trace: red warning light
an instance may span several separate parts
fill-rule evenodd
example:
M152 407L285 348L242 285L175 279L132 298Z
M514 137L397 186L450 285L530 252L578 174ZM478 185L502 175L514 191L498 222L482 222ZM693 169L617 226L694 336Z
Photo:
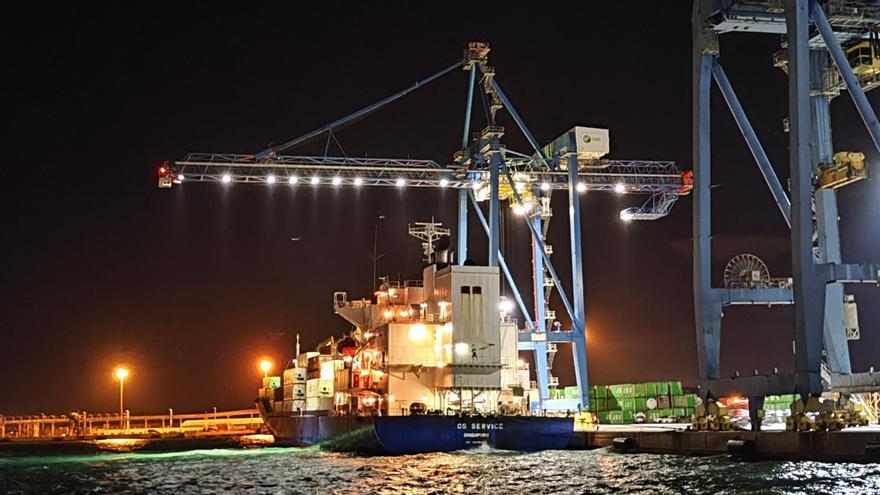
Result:
M168 175L170 172L170 168L167 163L168 162L164 162L158 169L158 174L160 177L164 177Z

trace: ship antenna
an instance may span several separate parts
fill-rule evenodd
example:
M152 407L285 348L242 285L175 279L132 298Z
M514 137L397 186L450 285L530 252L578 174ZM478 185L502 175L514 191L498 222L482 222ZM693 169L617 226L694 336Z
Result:
M298 332L296 335L296 354L297 359L300 353L300 336Z
M441 223L434 221L433 215L430 222L417 222L409 224L408 231L410 235L422 241L424 260L430 263L434 262L435 244L441 237L450 236L451 232L449 228L443 228Z

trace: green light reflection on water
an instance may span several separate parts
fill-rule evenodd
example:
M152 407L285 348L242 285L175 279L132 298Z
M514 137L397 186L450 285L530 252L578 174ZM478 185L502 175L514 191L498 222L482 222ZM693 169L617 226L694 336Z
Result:
M321 452L318 446L313 447L270 447L250 449L200 449L184 451L162 452L141 452L115 453L107 452L92 454L55 455L33 456L0 456L0 468L24 465L49 465L69 463L101 463L123 461L157 461L173 459L178 459L216 457L252 457L285 454L290 455L313 455Z

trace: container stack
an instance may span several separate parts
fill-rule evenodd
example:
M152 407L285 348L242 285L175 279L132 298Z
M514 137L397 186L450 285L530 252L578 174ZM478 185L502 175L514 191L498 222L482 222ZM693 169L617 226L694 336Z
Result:
M283 400L284 398L283 411L296 412L305 410L306 406L306 368L299 367L284 369L283 378Z
M773 411L780 411L789 414L791 409L790 410L791 403L797 400L800 400L800 394L788 394L787 395L767 396L765 398L763 408L766 412Z
M627 424L643 418L645 422L666 422L678 419L685 419L694 414L698 396L694 394L684 394L680 381L666 381L629 384L601 385L590 386L590 410L596 414L600 423L611 424Z
M310 411L330 411L333 407L334 379L336 364L332 357L333 356L317 354L307 358L305 390L305 410Z
M283 401L281 386L282 377L278 376L268 376L263 379L262 387L260 390L260 398L268 400L276 410L280 410L282 407L282 399Z

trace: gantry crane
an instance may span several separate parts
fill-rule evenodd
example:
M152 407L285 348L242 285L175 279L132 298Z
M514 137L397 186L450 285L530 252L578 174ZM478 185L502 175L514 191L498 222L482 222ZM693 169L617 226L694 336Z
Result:
M880 4L875 1L830 0L775 0L769 1L695 0L692 21L693 32L694 234L694 294L699 371L704 395L721 396L734 392L750 397L759 409L765 395L798 392L804 395L822 392L823 353L827 362L826 386L840 391L856 391L880 382L877 373L852 373L844 314L855 309L851 297L844 295L843 283L877 283L880 279L880 263L843 263L838 228L836 189L867 177L863 155L857 150L833 150L829 101L844 89L850 94L874 144L880 151L880 123L864 92L880 85L880 51L876 40L880 24ZM727 103L785 221L791 230L792 278L784 283L727 284L723 289L711 287L710 132L710 90L713 77ZM788 73L789 113L786 125L790 135L790 198L781 184L722 67L718 36L738 32L784 35L783 50L773 55L774 64ZM756 305L795 304L795 373L771 373L725 379L720 376L720 333L723 306L747 304Z
M579 195L589 190L648 195L646 202L620 212L621 221L652 220L665 216L678 198L690 192L692 185L690 172L680 172L674 162L609 160L604 158L609 143L607 130L576 127L545 146L540 146L504 93L487 58L490 49L487 43L473 42L465 49L463 59L395 94L286 143L253 154L189 153L182 159L158 167L160 189L192 182L211 182L228 185L240 183L280 187L364 187L368 186L452 188L458 190L457 260L461 265L467 258L468 212L472 208L489 239L488 266L499 266L526 324L519 334L519 350L534 351L540 396L546 400L552 380L549 364L558 343L571 344L582 405L588 406L588 389ZM468 81L462 144L448 164L430 160L287 155L282 153L326 134L329 141L336 129L364 116L459 68L465 70ZM505 200L529 228L532 242L533 312L529 311L500 249L500 205ZM546 241L547 225L551 216L550 197L554 191L568 191L573 286L569 297L551 260L552 248ZM495 115L504 108L532 147L529 154L508 149L500 142L506 130L496 123ZM490 107L483 130L471 137L471 110L478 83ZM570 328L562 330L549 306L551 289L556 288L572 323ZM488 202L488 221L478 203Z

